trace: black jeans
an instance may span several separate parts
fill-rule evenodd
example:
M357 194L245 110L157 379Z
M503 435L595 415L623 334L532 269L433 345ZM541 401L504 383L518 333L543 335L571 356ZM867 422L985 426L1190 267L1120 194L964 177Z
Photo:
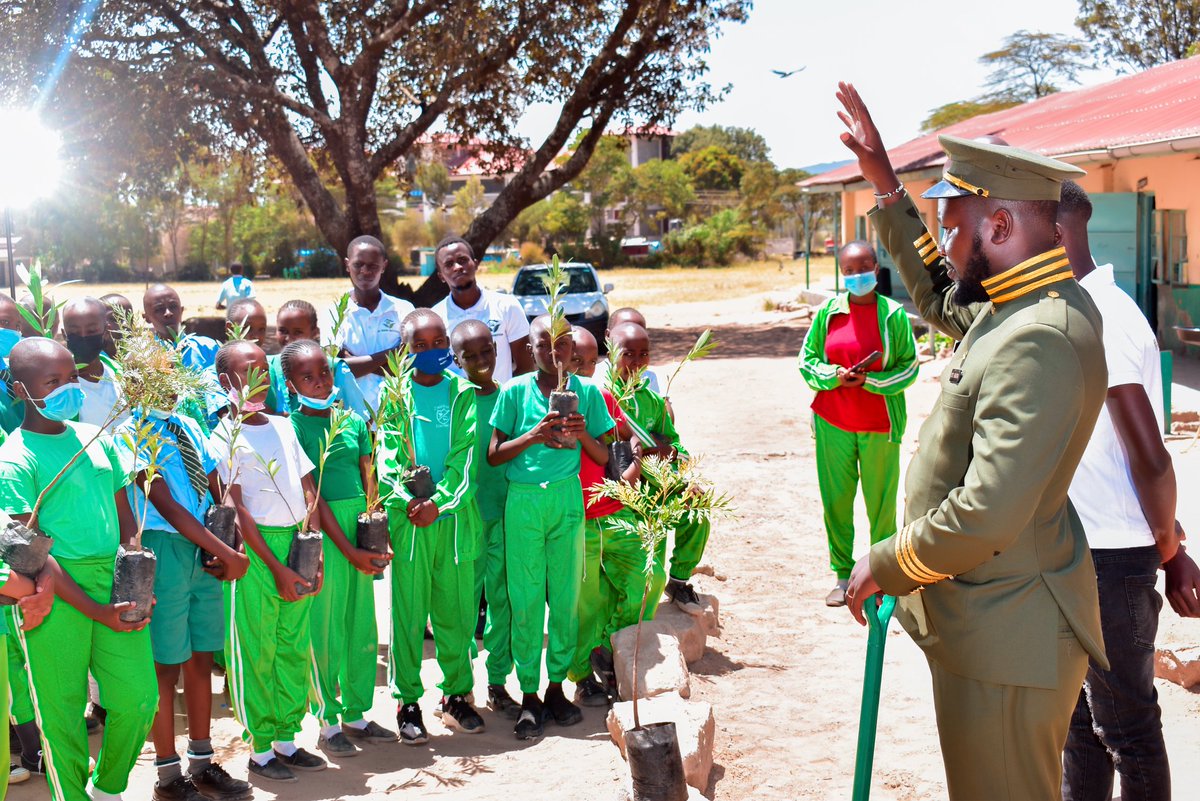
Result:
M1100 614L1105 647L1111 670L1101 670L1090 660L1083 690L1073 715L1064 755L1063 801L1108 801L1112 796L1115 770L1120 777L1121 801L1167 801L1171 795L1171 782L1154 679L1154 643L1163 599L1154 587L1161 560L1156 546L1123 549L1101 549L1092 552L1098 580Z

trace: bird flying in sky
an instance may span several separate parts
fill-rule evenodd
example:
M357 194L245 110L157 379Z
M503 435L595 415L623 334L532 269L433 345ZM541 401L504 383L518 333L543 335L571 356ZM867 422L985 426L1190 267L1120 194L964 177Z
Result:
M806 65L790 71L783 71L775 69L771 70L772 73L776 75L781 79L786 78L803 71L806 67Z

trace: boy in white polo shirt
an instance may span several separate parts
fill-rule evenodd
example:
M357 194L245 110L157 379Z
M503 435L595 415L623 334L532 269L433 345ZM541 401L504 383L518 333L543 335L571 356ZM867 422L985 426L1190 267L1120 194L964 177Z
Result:
M1096 266L1088 246L1087 223L1093 209L1085 192L1071 180L1063 182L1058 221L1073 272L1101 313L1109 387L1106 401L1068 492L1085 528L1098 581L1100 620L1110 669L1104 670L1091 660L1070 726L1063 761L1064 799L1111 798L1116 769L1122 798L1169 799L1171 781L1154 681L1154 642L1162 599L1154 587L1160 565L1166 573L1166 592L1178 615L1200 617L1200 572L1181 544L1175 519L1176 481L1170 457L1162 441L1163 419L1161 366L1157 339L1136 303L1115 284L1112 265Z
M431 308L445 322L447 331L451 333L460 322L470 319L477 320L486 325L491 333L496 347L496 364L492 379L502 386L514 376L532 371L534 366L529 343L529 323L519 302L513 297L482 288L476 280L478 264L470 244L459 236L453 235L445 238L438 244L435 253L438 277L449 287L449 295ZM466 375L456 363L449 369L460 375Z
M378 406L388 354L401 344L401 320L415 308L407 301L387 295L380 290L379 285L387 264L386 251L381 241L365 234L353 240L347 250L345 265L353 287L345 319L340 330L333 332L342 349L340 354L356 378L368 406L373 412Z

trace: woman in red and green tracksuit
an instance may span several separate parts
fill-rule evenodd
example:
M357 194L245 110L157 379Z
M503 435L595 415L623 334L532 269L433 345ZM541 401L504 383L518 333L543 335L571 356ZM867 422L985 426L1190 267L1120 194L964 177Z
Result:
M896 503L899 479L899 447L906 423L906 407L903 393L918 377L915 342L909 317L901 305L875 291L878 267L873 249L864 242L850 242L841 251L841 268L848 293L831 298L817 310L800 354L800 372L807 384L817 392L812 405L818 476L832 569L838 582L825 599L828 606L844 605L846 584L853 566L854 502L860 479L869 519L872 545L896 532ZM876 351L883 355L857 370L852 369Z

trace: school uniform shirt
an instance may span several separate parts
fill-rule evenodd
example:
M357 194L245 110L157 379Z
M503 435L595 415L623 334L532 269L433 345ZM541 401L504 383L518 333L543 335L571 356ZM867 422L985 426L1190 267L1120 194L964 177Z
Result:
M602 483L606 477L606 467L597 463L585 452L581 452L580 478L586 519L590 520L608 516L622 509L623 505L617 500L610 498L594 498L594 487ZM626 417L613 397L607 390L600 389L605 405L610 415L618 426L626 421Z
M9 371L7 358L0 358L0 428L5 434L19 428L24 418L24 403L13 395L11 385L11 375Z
M276 527L298 526L303 519L306 509L301 479L313 471L314 465L302 447L288 419L265 414L268 423L260 425L242 424L236 434L233 422L229 417L222 418L210 437L210 444L218 460L218 474L223 481L240 485L244 506L258 524ZM272 478L268 465L277 466L277 471Z
M123 403L122 393L116 382L115 372L110 366L102 361L103 372L98 381L92 381L80 374L80 384L85 396L83 405L78 416L78 422L98 426L105 426L109 432L114 431L131 416L128 411L122 411L119 416L110 421L113 411Z
M235 275L223 281L217 301L218 306L223 305L227 306L240 299L256 297L251 280L242 275Z
M515 378L502 388L491 418L492 426L511 439L530 431L548 414L548 399L537 385L538 370ZM548 483L579 475L581 446L578 442L574 449L552 448L542 444L532 445L508 463L507 477L511 483L528 484ZM587 433L598 438L614 428L615 422L609 413L598 387L571 374L567 388L579 396L579 413L584 416Z
M360 459L372 455L372 444L366 424L359 416L350 414L334 441L322 470L319 475L321 496L328 501L336 501L364 497ZM323 450L332 419L326 416L308 415L298 411L290 415L289 420L304 452L312 463L320 466L320 455Z
M191 333L187 333L180 337L175 346L180 356L181 363L187 368L198 371L215 370L215 362L216 354L220 348L220 343L209 337Z
M114 556L121 537L114 495L129 483L128 471L123 466L111 437L102 434L93 441L50 491L39 510L36 527L54 540L50 553L58 559L82 559ZM10 515L30 513L41 491L97 432L97 427L68 421L64 433L51 435L35 433L19 428L9 434L0 447L0 509Z
M166 420L135 415L117 429L114 438L118 453L126 464L134 464L139 472L147 466L149 454L144 447L134 458L131 446L140 426L149 423L149 434L163 439L158 455L158 476L155 480L164 482L175 501L197 520L202 521L213 500L207 489L202 495L196 492L178 446L176 435L169 430ZM218 458L199 424L185 414L173 413L169 419L184 430L192 444L206 476L218 467ZM136 517L140 520L145 513L145 530L179 533L177 529L163 517L152 503L147 506L145 496L141 489L131 483L127 490Z
M344 351L353 356L366 356L399 347L401 340L401 322L415 307L407 301L381 293L379 301L374 311L358 306L351 295L342 329L337 334L337 340ZM376 374L369 374L357 377L357 383L370 410L377 409L383 385L383 376Z
M1069 497L1081 519L1089 545L1094 549L1130 548L1154 545L1154 538L1137 497L1129 463L1106 406L1102 406L1092 434L1069 488ZM1103 346L1108 369L1108 388L1135 383L1142 386L1153 407L1159 431L1163 430L1164 418L1160 353L1156 337L1138 306L1115 282L1112 264L1096 268L1079 282L1095 303L1103 322Z
M463 320L477 320L485 324L491 333L496 347L496 366L492 376L501 385L513 377L514 367L510 343L529 336L530 327L528 320L519 302L512 296L481 288L481 296L474 305L466 309L460 308L449 295L431 308L445 321L448 334ZM461 368L455 363L450 369L458 375L465 376Z
M487 453L493 434L493 429L490 420L500 394L498 389L487 395L476 394L476 446L474 455L476 487L476 497L482 519L486 521L503 520L505 504L508 492L508 480L506 474L506 465L491 466L487 460Z

